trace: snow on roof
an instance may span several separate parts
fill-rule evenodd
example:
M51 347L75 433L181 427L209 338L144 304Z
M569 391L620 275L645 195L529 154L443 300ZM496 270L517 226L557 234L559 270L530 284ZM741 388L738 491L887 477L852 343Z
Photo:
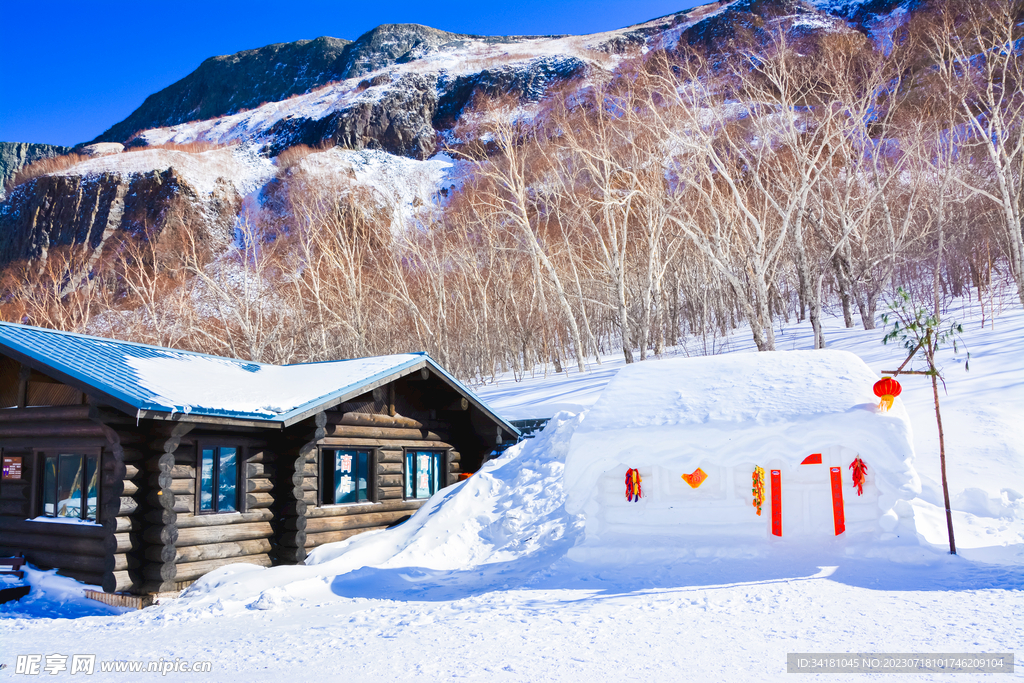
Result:
M327 399L335 394L390 375L422 360L424 356L417 354L404 354L307 364L280 366L242 362L231 359L189 354L184 352L171 352L161 357L125 357L125 364L135 372L139 388L150 392L150 402L188 413L220 413L229 412L276 418Z
M368 384L424 362L457 385L462 386L424 354L403 354L284 366L269 365L178 350L56 331L10 323L0 323L0 350L37 361L63 375L92 387L139 410L274 421L283 421L337 397L342 397Z
M623 368L609 383L573 437L566 465L567 508L578 513L590 496L601 473L623 464L631 467L656 464L689 473L706 459L724 466L777 459L796 466L805 456L831 446L843 446L861 453L874 467L884 490L917 493L921 485L914 469L911 424L899 398L888 413L879 412L872 388L878 378L859 357L849 352L820 350L737 354L645 362Z

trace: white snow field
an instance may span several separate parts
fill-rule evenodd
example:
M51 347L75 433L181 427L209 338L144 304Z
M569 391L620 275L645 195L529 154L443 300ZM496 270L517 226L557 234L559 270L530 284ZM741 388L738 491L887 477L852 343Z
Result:
M96 654L95 680L338 681L431 680L534 681L754 681L786 679L787 652L1000 653L1017 651L1024 638L1024 425L1024 311L1009 302L994 322L966 304L951 313L964 320L971 372L964 372L965 350L941 354L949 394L941 395L959 556L947 551L930 384L923 378L905 377L900 402L911 420L921 492L902 502L900 517L913 534L914 553L872 555L870 544L852 555L833 545L770 546L754 557L694 556L649 561L625 544L616 563L592 564L571 559L568 551L584 540L585 519L566 511L563 472L572 434L591 417L585 412L621 364L610 359L592 371L487 386L480 394L506 417L554 416L544 433L513 448L466 481L438 493L404 525L316 549L304 566L269 568L235 564L209 574L171 602L125 614L73 596L75 583L45 574L31 574L35 596L0 606L0 679L23 680L14 671L16 654ZM832 320L825 334L831 348L855 352L874 370L896 369L901 351L881 345L882 330L844 329ZM212 661L212 674L101 673L100 661L165 661ZM779 349L809 349L809 327L795 324L780 330ZM729 353L749 350L749 342L739 333L726 340ZM912 680L973 680L981 676L918 674ZM863 680L859 674L818 674L803 679ZM878 680L905 680L906 674L874 674ZM1024 679L1018 668L1016 675L994 675L994 680Z

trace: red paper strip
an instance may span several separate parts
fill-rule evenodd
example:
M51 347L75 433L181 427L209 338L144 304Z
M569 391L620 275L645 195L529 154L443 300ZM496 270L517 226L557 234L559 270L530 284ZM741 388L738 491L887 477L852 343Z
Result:
M781 537L782 535L782 514L781 491L781 470L772 469L771 472L771 494L772 534Z
M808 456L801 462L802 465L815 464L822 464L822 453L816 453Z
M833 511L835 534L837 536L845 532L845 517L843 499L841 475L841 467L832 467L830 469Z

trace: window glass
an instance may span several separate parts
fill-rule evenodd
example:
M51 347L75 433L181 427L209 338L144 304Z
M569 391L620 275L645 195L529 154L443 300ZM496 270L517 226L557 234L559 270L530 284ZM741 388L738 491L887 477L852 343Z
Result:
M98 519L98 484L99 476L98 457L94 455L85 456L86 464L85 480L86 500L86 504L85 518L95 521Z
M324 480L330 488L324 490L324 504L337 504L370 501L368 484L369 476L370 452L365 450L339 450L323 451L324 471Z
M406 451L405 476L405 498L416 498L415 490L416 451Z
M201 474L200 479L200 510L213 510L214 474L214 450L204 448L202 451Z
M221 447L219 451L218 511L222 512L233 511L237 510L237 448Z
M369 493L368 484L369 474L368 470L369 466L369 451L357 451L356 484L356 493L358 501L365 501L369 500Z
M44 458L43 475L43 514L47 516L56 516L56 499L57 488L56 484L57 456L47 456Z
M406 498L412 498L423 499L428 498L441 488L442 468L442 460L443 452L437 451L406 451L406 477L405 484Z
M58 465L57 478L58 482L57 495L57 517L66 517L81 518L82 510L82 502L83 456L71 454L59 454L58 459Z

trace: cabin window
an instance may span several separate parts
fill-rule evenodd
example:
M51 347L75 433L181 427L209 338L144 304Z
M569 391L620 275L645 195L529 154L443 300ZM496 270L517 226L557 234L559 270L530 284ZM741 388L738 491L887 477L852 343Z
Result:
M241 448L225 446L205 446L200 449L201 459L199 477L199 492L198 511L206 513L227 512L238 511L239 471Z
M373 490L371 472L375 471L373 452L369 450L347 449L325 449L321 452L322 472L321 482L322 490L321 500L323 505L369 502L373 501Z
M43 458L42 495L42 515L48 517L97 521L98 500L99 456L95 454L61 454L45 454Z
M444 486L443 481L446 477L445 458L445 451L433 450L409 450L405 451L405 499L424 499L428 498Z

